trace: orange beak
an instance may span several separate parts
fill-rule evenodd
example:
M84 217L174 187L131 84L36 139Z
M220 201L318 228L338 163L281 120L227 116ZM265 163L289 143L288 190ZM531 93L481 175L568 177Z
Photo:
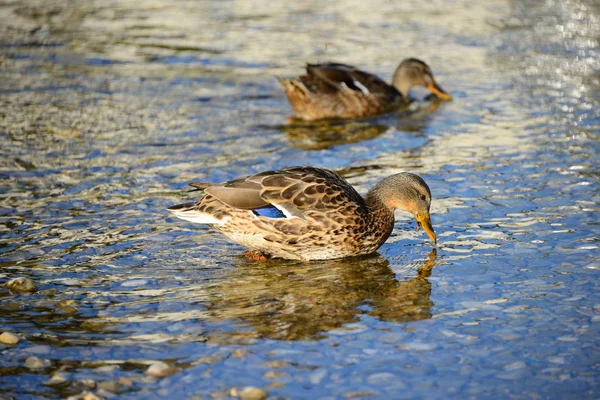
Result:
M452 96L441 88L437 83L433 82L426 87L426 88L440 99L446 101L452 100Z
M416 215L416 218L418 226L423 228L423 229L430 239L435 243L437 243L437 241L435 233L432 226L429 213L425 213L427 214L420 214Z

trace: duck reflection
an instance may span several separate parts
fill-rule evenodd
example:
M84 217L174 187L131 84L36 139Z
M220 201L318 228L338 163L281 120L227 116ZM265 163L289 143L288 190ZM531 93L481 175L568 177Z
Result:
M319 262L308 264L273 261L262 264L250 264L241 260L234 276L227 277L226 282L211 288L211 301L207 308L213 318L226 321L236 320L243 322L232 332L218 331L216 340L236 339L263 338L285 340L299 340L316 339L326 336L326 332L341 327L345 324L358 321L361 314L370 314L384 321L403 322L430 318L433 304L430 299L431 285L428 280L436 259L435 248L427 257L413 278L401 281L391 268L389 261L379 256Z
M307 150L320 150L339 145L355 143L373 139L381 135L390 128L389 126L381 124L371 124L365 121L354 121L350 122L336 121L326 121L317 123L295 123L281 126L280 129L288 134L288 138L294 146Z
M395 129L401 131L415 132L422 131L428 124L431 118L431 114L440 106L441 102L433 100L412 110L403 110L396 113L383 115L366 119L361 119L348 121L338 120L329 120L314 122L308 122L292 119L289 124L277 126L276 128L288 134L288 138L293 146L307 150L320 150L339 145L350 144L377 138L390 129Z

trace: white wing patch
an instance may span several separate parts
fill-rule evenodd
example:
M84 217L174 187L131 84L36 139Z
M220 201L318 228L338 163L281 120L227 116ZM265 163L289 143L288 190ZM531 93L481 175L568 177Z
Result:
M171 212L177 217L181 219L189 221L195 223L203 224L220 225L225 224L231 217L226 217L220 220L208 214L199 212L193 209L188 209L186 210L172 210Z
M369 94L370 92L363 84L356 80L353 81L353 82L355 86L359 88L364 94Z
M284 214L287 219L290 219L294 217L294 216L289 213L286 209L278 205L279 204L272 203L272 205Z

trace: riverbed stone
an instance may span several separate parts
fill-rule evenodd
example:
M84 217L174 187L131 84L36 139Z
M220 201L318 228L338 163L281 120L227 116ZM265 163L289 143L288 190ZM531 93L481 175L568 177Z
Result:
M268 396L268 392L260 388L249 386L242 389L232 388L230 391L230 395L233 397L237 397L243 400L265 400Z
M242 349L237 349L232 352L232 356L236 358L241 359L248 355L249 354L248 350Z
M29 356L25 361L25 367L29 368L30 369L40 369L45 368L50 366L51 364L50 360L41 358L34 356Z
M60 300L56 306L56 310L61 313L68 314L75 314L78 310L78 305L76 301L71 299L68 299L64 300Z
M3 332L0 336L0 343L7 345L13 345L17 344L20 340L18 336L11 332Z
M97 388L105 390L114 393L118 393L122 388L121 384L117 381L105 381L101 382L97 382Z
M83 393L82 400L101 400L101 398L92 392L88 392L84 394Z
M120 377L117 381L119 384L125 387L129 387L133 386L133 382L131 379L124 377Z
M18 277L11 280L7 282L5 286L13 293L29 293L37 291L37 287L31 279L23 277Z
M92 379L80 379L73 384L74 387L81 389L95 389L97 385L96 381Z
M170 376L176 373L177 369L163 362L159 361L152 364L147 368L146 373L147 374L156 378L162 378Z
M56 385L61 384L67 381L68 380L66 376L65 375L60 373L55 373L57 374L52 375L50 379L48 379L45 383L45 385Z

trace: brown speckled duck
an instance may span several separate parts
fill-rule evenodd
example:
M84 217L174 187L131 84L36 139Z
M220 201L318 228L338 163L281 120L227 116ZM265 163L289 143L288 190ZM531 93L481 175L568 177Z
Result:
M436 238L430 219L431 192L424 180L413 173L399 173L383 179L370 190L364 198L345 180L332 171L314 167L292 167L279 170L268 171L218 184L199 182L190 185L204 191L205 195L196 202L177 205L168 209L178 217L193 222L212 225L232 240L266 256L289 259L310 260L331 259L373 253L388 239L394 227L394 210L399 209L412 213L434 243Z
M391 112L410 103L409 94L410 87L422 85L442 100L449 100L453 98L437 84L428 65L422 61L414 58L409 58L402 61L395 71L391 85L374 75L348 65L335 63L313 64L307 64L307 74L295 79L280 79L295 113L294 118L305 120L313 120L335 118L347 119L371 116Z

